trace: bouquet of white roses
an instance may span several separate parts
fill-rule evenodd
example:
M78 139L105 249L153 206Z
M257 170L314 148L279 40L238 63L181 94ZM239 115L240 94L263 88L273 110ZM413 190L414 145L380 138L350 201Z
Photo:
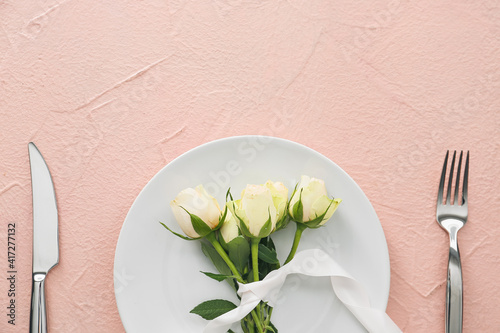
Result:
M221 209L216 199L207 193L202 185L184 190L170 203L174 216L186 236L176 233L162 223L162 225L177 236L187 240L202 239L202 251L212 262L219 273L202 272L207 276L218 281L227 281L236 292L239 285L258 281L262 279L270 272L281 267L275 247L270 235L286 227L292 220L296 225L296 230L289 254L284 265L294 258L303 231L308 228L315 229L321 227L334 213L341 201L337 198L329 198L323 181L319 179L303 176L288 199L288 189L280 182L267 181L264 185L248 185L242 192L240 199L235 200L228 189L225 206ZM272 307L261 301L241 322L242 330L246 333L254 333L279 332L271 321ZM193 308L191 312L200 315L205 319L211 320L237 307L230 301L217 299L204 302Z

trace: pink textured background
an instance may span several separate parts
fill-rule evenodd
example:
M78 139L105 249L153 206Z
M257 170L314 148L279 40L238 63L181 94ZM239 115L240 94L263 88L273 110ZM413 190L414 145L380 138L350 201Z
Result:
M0 332L24 332L28 331L31 270L31 195L27 143L33 140L41 150L53 173L60 213L60 263L48 276L49 324L50 332L124 332L113 296L113 263L115 247L125 214L141 189L158 170L183 152L211 140L234 135L259 134L278 136L305 144L332 159L357 181L376 209L385 232L390 253L392 276L388 313L405 332L441 332L444 326L444 301L448 237L435 222L435 194L445 149L471 149L470 200L469 222L460 234L465 293L464 332L500 332L500 226L499 217L500 159L500 0L420 1L262 1L106 0L102 1L42 0L27 2L0 0L0 310ZM18 279L16 327L7 325L6 236L8 222L16 222Z

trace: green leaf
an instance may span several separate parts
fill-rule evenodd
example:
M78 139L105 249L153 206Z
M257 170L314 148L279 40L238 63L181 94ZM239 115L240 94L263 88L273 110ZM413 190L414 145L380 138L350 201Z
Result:
M236 308L236 305L229 301L220 299L211 300L204 302L193 308L190 312L198 315L207 320L212 320Z
M326 215L326 214L328 211L333 202L333 199L323 214L319 216L316 216L315 219L312 220L308 222L303 223L309 228L315 229L320 227L322 226L321 224Z
M234 200L230 191L230 189L229 187L226 193L226 203L228 200L228 196L231 200L229 201L234 201Z
M289 215L289 208L290 202L291 201L287 200L283 216L278 222L277 220L276 228L275 232L276 231L286 228L288 225L290 220ZM295 187L295 188L293 193L295 193L298 183ZM292 195L291 197L293 197L293 194Z
M227 214L228 209L226 204L225 208L224 206L224 210L221 214L218 225L214 230L216 230L220 229L223 225L225 221Z
M324 226L320 223L322 223L328 211L333 203L340 204L333 198L332 198L327 208L323 214L319 216L317 216L312 220L308 222L304 223L308 228L310 228L314 229Z
M244 276L244 278L247 282L248 283L254 282L253 273L253 268L251 268L248 273ZM259 269L259 273L262 273L260 272L261 270ZM261 263L260 261L259 264Z
M303 189L301 189L299 195L299 199L294 205L292 211L293 211L293 215L292 218L296 221L301 222L303 219L303 206L301 201L301 197Z
M314 219L308 222L304 222L303 224L307 227L312 229L316 229L322 226L321 223L323 219L324 215L317 217Z
M275 270L278 265L276 264L270 264L262 260L259 260L259 279L261 280L265 278L271 271Z
M224 279L234 278L234 276L232 275L214 274L216 273L204 272L202 271L200 272L211 278L219 282L226 280Z
M176 236L185 240L196 240L200 238L191 238L180 234L175 232L168 227L168 226L161 222L159 222L159 223L173 234Z
M277 253L274 249L270 249L270 248L261 243L260 245L259 243L259 259L267 263L272 264L279 264L279 261L277 257Z
M283 229L285 229L288 225L290 221L290 219L288 215L288 213L285 213L287 214L284 214L280 221L277 222L276 227L276 231ZM288 212L288 207L286 211L287 212Z
M232 275L232 273L230 269L225 262L220 256L212 245L208 243L202 242L201 244L202 248L202 252L210 259L216 268L222 275L226 275L227 276Z
M191 222L194 229L196 233L202 237L206 236L208 233L212 232L212 229L200 218L196 215L192 214L183 207L181 206L182 209L188 213L191 219Z
M290 198L294 198L293 197L295 194L297 190L297 188L299 184L300 183L297 183L294 188L294 190L293 190L291 195Z
M269 217L265 224L262 227L259 233L258 238L263 238L269 236L272 230L272 224L270 212L269 213Z
M241 232L244 236L252 238L255 238L255 236L250 233L249 229L243 220L237 215L236 216L239 221L239 225L238 223Z
M227 244L222 236L221 237L220 230L218 230L216 234L217 239L221 245L223 249L227 252L228 251Z
M242 236L238 236L232 240L227 244L228 252L229 257L236 267L240 273L242 273L249 260L250 256L250 245L247 239Z
M272 239L269 235L268 237L264 238L261 239L261 244L265 245L267 247L272 250L276 250L276 248Z
M265 262L262 258L261 254L261 250L259 248L259 275L261 279L265 278L270 272L279 268L280 267L280 263L278 261L274 264L272 264ZM268 238L262 238L260 243L266 247L272 252L276 252L276 250L275 246L271 237L266 237Z

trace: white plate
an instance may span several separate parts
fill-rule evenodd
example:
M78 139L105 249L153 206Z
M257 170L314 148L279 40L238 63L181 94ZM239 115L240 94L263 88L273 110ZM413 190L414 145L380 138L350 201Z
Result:
M247 183L260 184L269 179L285 183L291 191L303 173L324 180L329 194L343 200L333 217L323 228L305 231L299 249L320 248L331 254L348 272L365 285L375 307L385 310L389 294L390 276L388 249L380 223L372 206L358 185L338 166L321 154L302 145L282 139L259 136L244 136L222 139L202 145L182 155L167 165L146 185L133 204L124 222L117 245L114 268L115 294L120 315L126 331L130 333L181 332L201 332L207 321L188 311L203 301L216 298L228 299L237 304L237 299L227 283L219 283L203 275L200 271L217 272L200 251L200 241L185 241L173 235L160 225L160 220L180 232L168 204L182 189L202 184L223 205L228 187L236 198ZM348 332L367 332L334 295L327 278L304 278L293 276L286 281L279 304L273 312L273 322L282 333ZM292 222L289 227L273 236L282 263L288 253L295 227Z

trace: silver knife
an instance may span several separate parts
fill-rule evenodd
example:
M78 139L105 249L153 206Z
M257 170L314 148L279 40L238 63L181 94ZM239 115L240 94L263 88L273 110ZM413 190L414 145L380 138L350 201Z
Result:
M34 143L30 142L28 146L31 171L32 192L33 202L33 234L32 293L30 323L30 333L47 333L47 319L45 299L45 279L48 272L59 262L58 221L58 216L56 200L54 188L51 176L47 165L41 154Z

